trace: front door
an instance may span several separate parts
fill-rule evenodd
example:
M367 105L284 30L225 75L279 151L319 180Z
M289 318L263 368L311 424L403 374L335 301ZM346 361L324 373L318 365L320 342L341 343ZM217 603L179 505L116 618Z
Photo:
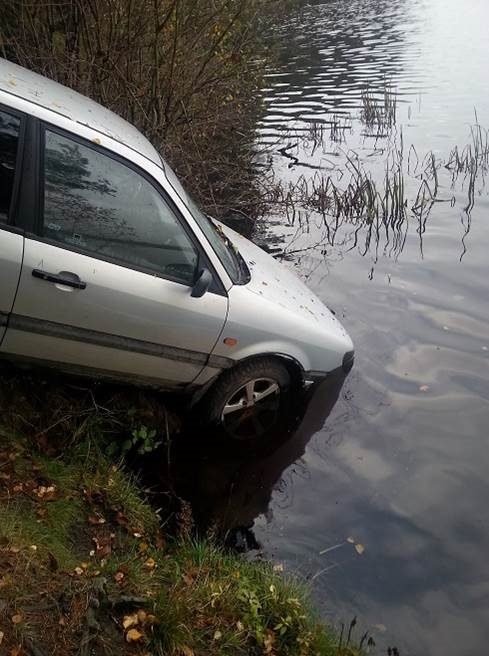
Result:
M199 252L172 205L157 185L142 172L92 145L55 130L45 129L41 173L41 203L39 236L26 238L21 278L4 346L7 352L75 368L82 367L136 381L140 379L157 382L170 387L190 383L204 367L223 327L227 310L227 295L210 291L200 298L193 298L190 293L199 263Z
M12 213L16 171L18 158L20 126L20 118L0 108L0 347L4 336L8 320L14 301L20 275L23 252L23 235L12 226Z

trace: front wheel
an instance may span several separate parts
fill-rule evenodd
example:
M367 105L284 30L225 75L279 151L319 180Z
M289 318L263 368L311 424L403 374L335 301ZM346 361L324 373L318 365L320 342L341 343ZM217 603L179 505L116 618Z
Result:
M224 373L204 399L202 414L205 422L218 427L229 437L237 441L247 441L262 437L270 433L277 425L285 406L285 401L291 382L289 373L284 365L274 359L268 358L242 364Z

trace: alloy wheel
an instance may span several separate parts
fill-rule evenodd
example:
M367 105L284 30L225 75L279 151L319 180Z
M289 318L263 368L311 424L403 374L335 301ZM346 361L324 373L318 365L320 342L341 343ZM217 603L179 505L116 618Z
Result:
M227 433L236 439L244 440L259 436L264 434L273 427L277 420L280 407L280 386L276 380L261 377L252 379L241 386L230 395L224 404L221 417L222 424Z

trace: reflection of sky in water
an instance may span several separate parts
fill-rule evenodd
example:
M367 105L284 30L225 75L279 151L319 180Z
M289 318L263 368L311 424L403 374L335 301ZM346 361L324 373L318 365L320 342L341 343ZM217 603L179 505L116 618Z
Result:
M397 259L385 253L328 245L292 254L289 263L346 324L357 348L357 361L325 426L314 433L299 464L287 468L272 496L271 509L256 520L257 533L268 552L309 577L314 577L313 590L324 613L347 622L357 613L382 645L397 644L403 654L484 654L489 637L489 574L486 550L489 539L489 456L487 445L489 414L489 316L486 287L489 245L487 189L480 183L462 261L464 185L456 190L457 206L437 205L428 219L421 255L416 223L411 220L404 249ZM446 157L453 146L466 144L476 108L480 124L489 128L487 57L489 50L489 15L486 0L425 0L385 2L337 1L307 5L301 16L276 29L283 35L278 65L269 75L265 99L268 114L258 128L259 141L272 145L274 170L285 181L312 174L306 166L290 166L291 160L278 152L296 130L304 130L311 120L331 121L334 113L352 114L353 122L346 146L359 150L374 176L383 168L382 145L364 137L359 120L361 90L367 82L373 89L387 74L399 92L398 121L406 145L415 144L420 155L432 149L437 157ZM298 148L292 153L305 163L327 166L335 147L331 144L327 153ZM316 243L322 231L310 226L308 234L296 234L292 250ZM271 233L290 241L297 229L282 224L279 213ZM367 547L360 557L345 540L350 535ZM450 194L448 181L443 179L439 193ZM321 556L319 551L340 543L341 547ZM343 162L341 151L333 162Z

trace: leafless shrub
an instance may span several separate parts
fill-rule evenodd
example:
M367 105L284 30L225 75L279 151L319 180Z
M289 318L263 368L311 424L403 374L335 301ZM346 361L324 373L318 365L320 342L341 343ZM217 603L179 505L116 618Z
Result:
M260 83L262 66L256 56L261 50L260 37L267 13L273 4L270 0L164 0L4 0L0 14L0 51L2 55L71 87L95 99L138 126L169 159L205 208L221 216L233 206L249 211L257 204L250 165L252 132L256 113L256 91Z

